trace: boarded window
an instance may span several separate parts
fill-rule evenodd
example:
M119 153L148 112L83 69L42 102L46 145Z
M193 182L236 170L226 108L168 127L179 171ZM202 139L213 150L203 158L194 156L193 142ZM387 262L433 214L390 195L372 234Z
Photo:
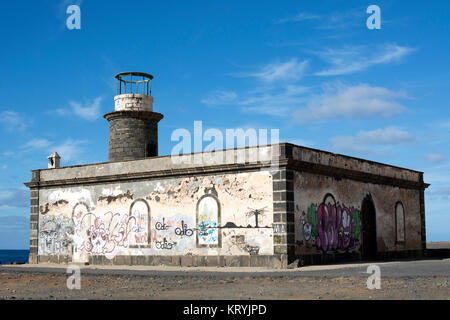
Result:
M149 207L146 201L142 199L139 199L132 203L130 210L130 217L134 217L135 221L130 237L130 244L139 246L144 245L148 245L150 241L149 240L149 232L150 212Z
M395 209L396 227L396 238L397 242L404 242L405 240L405 218L404 207L402 203L401 202L397 202Z
M208 195L201 198L198 203L197 208L197 245L200 247L208 246L206 247L215 247L220 246L220 234L219 230L220 220L220 207L218 202L216 198Z

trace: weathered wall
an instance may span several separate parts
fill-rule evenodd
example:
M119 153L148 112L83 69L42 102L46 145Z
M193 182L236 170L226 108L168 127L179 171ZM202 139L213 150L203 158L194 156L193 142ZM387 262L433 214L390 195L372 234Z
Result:
M138 94L121 94L114 97L115 105L115 111L123 111L127 110L136 111L153 111L153 105L154 97L150 96Z
M408 180L417 182L420 177L420 172L379 163L367 160L355 158L343 155L331 153L325 151L296 146L292 146L292 157L293 159L326 166L343 169L347 169L379 176Z
M295 233L296 255L319 254L325 252L330 253L359 252L361 239L361 209L362 201L367 195L371 195L376 212L377 252L411 250L422 250L421 231L420 194L419 190L400 188L391 186L354 181L346 179L336 179L332 177L302 172L294 172ZM395 208L398 201L402 201L405 211L405 242L396 242L396 231Z
M75 261L88 261L88 255L104 255L108 260L118 255L268 255L274 254L273 237L273 214L272 175L266 171L255 172L165 179L80 186L43 188L39 190L39 221L38 254L43 256L54 255L69 255Z

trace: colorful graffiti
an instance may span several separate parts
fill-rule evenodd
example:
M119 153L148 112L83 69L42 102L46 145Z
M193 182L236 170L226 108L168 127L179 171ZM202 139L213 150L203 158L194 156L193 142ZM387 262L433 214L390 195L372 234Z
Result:
M208 196L201 199L198 204L197 227L198 231L197 238L199 245L219 245L219 208L217 200L213 197Z
M313 204L307 209L306 220L302 220L303 234L306 241L312 240L310 238L315 238L317 248L324 251L346 250L355 248L356 242L359 238L361 231L361 212L357 209L336 203L331 195L327 195L321 205ZM332 201L326 201L328 197Z

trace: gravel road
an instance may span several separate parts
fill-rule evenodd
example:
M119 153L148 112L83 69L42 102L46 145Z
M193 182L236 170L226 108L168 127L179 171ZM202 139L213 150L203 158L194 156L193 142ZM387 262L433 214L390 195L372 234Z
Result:
M179 268L157 267L131 267L127 270L122 267L110 268L94 266L82 267L81 274L81 290L69 290L66 285L68 277L65 267L50 265L42 265L0 266L0 299L81 299L187 299L198 300L221 299L237 299L241 300L256 299L439 299L450 300L450 259L443 260L430 260L377 263L381 271L381 289L368 290L366 282L370 275L366 273L368 264L357 264L326 266L314 266L289 270L278 270L222 268Z

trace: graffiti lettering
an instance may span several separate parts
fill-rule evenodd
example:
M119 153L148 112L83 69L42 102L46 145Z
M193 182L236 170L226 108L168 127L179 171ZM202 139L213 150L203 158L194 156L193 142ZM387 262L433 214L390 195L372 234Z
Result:
M76 234L78 241L79 249L91 254L102 255L107 255L107 258L112 258L122 248L128 248L129 236L136 224L136 218L125 215L122 216L118 213L107 212L101 218L92 213L88 213L84 215L76 226Z
M157 249L170 250L176 246L177 242L173 241L168 242L166 238L163 238L163 241L157 241L155 242L155 246Z
M169 228L169 224L168 226L165 222L165 218L163 218L162 224L161 222L157 222L155 225L155 229L158 230L168 230Z
M361 230L361 215L360 211L352 207L349 208L344 205L336 203L332 195L327 195L322 203L318 205L313 204L307 209L306 220L302 220L303 235L306 241L315 238L317 248L326 251L346 250L355 248L356 242L359 238Z
M63 255L68 253L67 250L68 246L71 242L71 237L74 232L74 227L73 223L71 219L66 219L61 217L49 216L43 216L40 223L39 240L39 248L40 254L47 254L51 255L55 254L59 254Z
M189 237L193 235L193 230L188 228L187 227L187 223L186 225L182 219L181 222L181 228L176 228L175 230L175 234L179 236L185 236Z
M198 226L198 235L201 236L205 236L205 237L209 235L208 228L209 230L209 224L205 222L200 222Z

